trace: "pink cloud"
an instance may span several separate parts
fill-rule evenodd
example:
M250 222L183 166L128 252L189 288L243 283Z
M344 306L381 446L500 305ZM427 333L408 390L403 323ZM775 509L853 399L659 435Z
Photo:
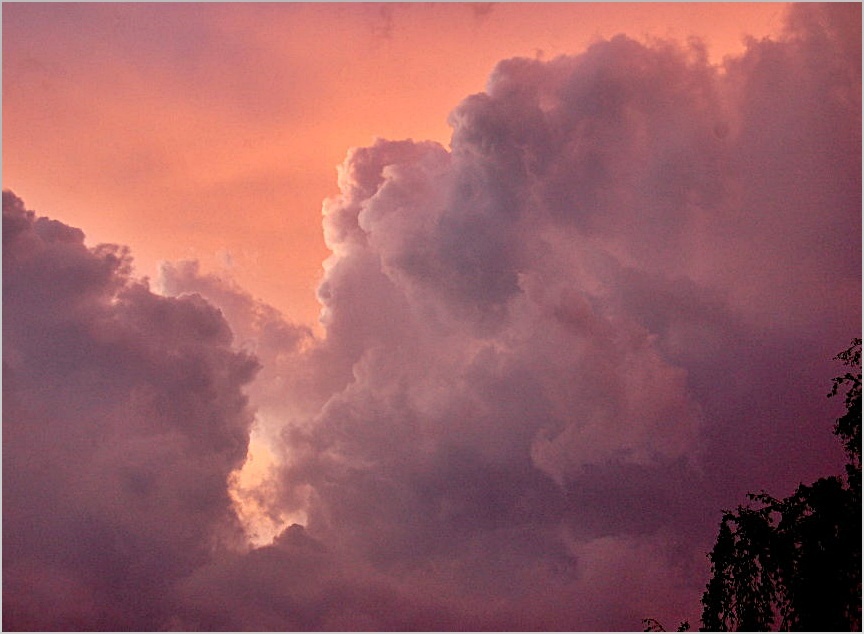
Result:
M108 247L86 250L80 231L27 214L11 193L4 196L4 491L8 531L4 532L4 618L13 629L71 622L106 627L135 590L142 607L118 622L131 626L212 629L635 629L642 617L695 620L718 514L752 488L782 492L840 466L843 457L829 431L838 404L822 399L833 371L830 360L861 327L860 6L793 6L783 39L750 42L745 55L712 67L698 45L641 44L622 36L596 43L579 56L500 62L484 93L468 97L453 111L451 151L435 143L381 141L350 151L340 172L341 195L325 202L324 234L331 252L319 291L326 336L317 339L232 283L202 274L190 262L164 266L161 297L128 277L124 252ZM257 425L278 456L265 502L273 513L303 511L308 519L260 549L211 548L239 530L227 494L227 477L242 461L253 419L243 389L258 413ZM68 582L70 600L41 613L30 599Z
M240 388L253 379L258 365L253 357L231 350L232 335L220 312L197 296L174 300L158 296L128 276L129 258L116 246L84 247L82 232L32 214L10 192L3 192L4 340L4 627L11 629L104 628L153 629L168 607L173 583L209 559L214 548L240 547L242 538L226 493L226 478L245 458L252 413Z

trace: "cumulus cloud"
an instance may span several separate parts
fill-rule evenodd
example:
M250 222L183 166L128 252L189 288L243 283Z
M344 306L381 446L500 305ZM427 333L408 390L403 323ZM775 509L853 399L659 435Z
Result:
M85 247L81 231L33 214L10 192L3 193L3 359L4 627L8 629L153 629L168 612L174 583L208 560L214 550L242 547L241 534L226 491L226 478L245 458L252 414L241 388L253 378L258 366L253 357L231 350L232 333L218 310L197 296L170 299L153 294L144 283L130 280L128 254L114 246Z
M344 370L343 382L299 439L308 447L303 468L286 469L286 478L306 477L317 495L310 507L308 530L365 556L396 576L448 575L449 585L480 602L491 595L509 601L539 579L562 604L591 594L591 561L620 539L621 567L642 568L636 545L662 534L653 566L690 580L695 605L717 512L749 489L785 487L837 466L839 457L828 432L833 409L819 400L832 355L860 325L860 65L850 8L795 9L784 40L750 42L746 55L713 68L698 44L642 44L623 36L597 43L581 55L548 61L511 59L497 65L484 93L469 97L450 115L454 130L450 151L435 144L384 141L350 152L340 172L341 195L325 204L325 234L332 252L319 293L328 335L321 345ZM567 628L617 623L639 593L635 589L611 606L589 601L568 614ZM534 627L566 625L537 613ZM657 601L658 611L673 613L671 594Z
M339 172L340 195L325 202L324 233L331 252L318 293L326 335L318 339L227 281L203 274L190 262L164 266L159 297L127 276L124 253L112 248L84 249L80 232L27 214L15 198L4 201L4 417L19 422L4 430L13 532L4 532L4 578L4 615L23 614L16 623L107 623L129 587L151 587L139 623L206 629L634 629L643 616L696 619L717 513L751 489L785 490L840 466L842 457L829 431L836 404L821 400L833 356L861 324L860 6L793 6L784 38L750 42L744 55L713 67L698 44L640 43L623 36L596 43L579 56L500 62L483 93L466 98L453 112L451 149L432 143L382 140L350 151ZM247 390L257 411L256 432L273 453L259 493L236 486L234 507L226 484L245 453L252 418L240 390L254 374L253 350L262 368ZM235 508L247 524L269 515L273 532L300 514L305 526L290 526L270 544L246 552L211 546L236 526ZM64 609L37 615L33 603L62 585L70 598ZM137 576L99 585L120 555ZM152 584L154 561L178 552L161 585ZM41 530L12 539L34 516ZM95 547L107 540L114 546L95 558Z
M254 298L231 280L200 272L197 261L162 263L157 286L162 294L179 299L202 296L217 306L232 328L235 347L254 355L261 367L254 382L245 388L256 411L256 421L251 430L248 458L243 470L232 475L230 488L237 510L249 536L256 543L266 543L292 522L305 520L304 510L309 490L303 482L294 486L279 476L276 464L287 461L286 448L279 435L281 428L291 425L302 425L321 405L321 393L327 391L326 381L321 385L321 372L311 372L308 356L314 343L312 332L307 328L288 323L276 309Z

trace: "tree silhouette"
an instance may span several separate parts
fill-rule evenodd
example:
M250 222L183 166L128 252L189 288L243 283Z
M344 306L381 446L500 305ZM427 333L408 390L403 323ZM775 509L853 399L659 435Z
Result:
M861 549L862 527L861 476L861 338L854 338L849 348L836 356L849 370L834 379L829 398L845 390L845 413L835 422L834 433L842 442L847 458L844 477L833 476L822 478L810 485L800 485L790 497L778 499L764 492L747 495L751 503L723 513L716 542L710 554L712 573L702 598L702 631L752 631L773 629L811 631L861 631ZM643 632L660 632L666 629L655 619L642 619ZM677 631L689 631L689 623L683 620Z
M855 338L849 348L835 357L850 369L835 379L829 398L845 388L846 413L836 421L834 432L842 441L848 460L845 477L827 476L808 486L802 484L789 498L777 499L764 492L747 495L751 503L723 513L716 544L710 554L712 574L703 597L702 630L712 631L781 629L834 631L861 630L861 339Z

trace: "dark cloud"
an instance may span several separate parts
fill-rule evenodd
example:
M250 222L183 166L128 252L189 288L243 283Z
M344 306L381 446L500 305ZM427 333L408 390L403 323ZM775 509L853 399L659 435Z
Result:
M720 69L710 66L699 43L644 45L622 36L593 46L582 55L544 62L519 59L499 63L484 93L467 98L453 113L452 151L433 145L383 141L349 154L342 171L342 195L325 205L327 241L333 251L320 292L329 332L322 348L352 369L302 437L313 448L285 477L306 478L316 493L307 528L329 543L339 543L394 575L450 575L448 584L479 603L543 580L557 600L580 606L559 619L526 610L528 627L636 626L627 602L638 604L638 582L615 603L579 603L600 580L584 567L598 565L613 553L621 570L651 564L659 576L685 581L696 606L717 513L752 488L790 489L800 480L838 468L841 457L829 432L834 405L820 400L833 355L860 325L860 104L853 39L843 34L839 14L805 21L795 12L784 40L751 42L745 55ZM648 612L674 614L686 592L670 581Z
M245 458L252 413L240 388L253 379L258 364L252 357L231 350L231 333L219 311L196 296L173 300L152 294L144 284L129 279L129 257L115 246L85 247L81 231L29 213L12 193L3 192L3 363L4 627L8 629L154 629L168 613L174 583L208 560L215 549L243 546L226 488L227 477Z
M861 324L860 5L795 6L782 40L750 42L744 55L714 68L698 44L642 44L622 36L593 45L580 56L500 62L483 93L469 97L454 110L452 146L389 140L351 151L340 171L341 195L325 202L324 231L331 253L319 291L326 336L318 339L233 285L183 263L164 266L161 298L128 277L127 255L114 247L85 248L79 231L29 215L12 195L4 199L4 419L6 530L4 534L4 618L11 624L150 625L194 629L475 629L558 630L635 629L643 617L696 620L717 515L749 490L790 491L797 483L840 468L842 455L829 431L839 405L821 398L834 371L830 362ZM260 434L276 454L256 503L275 525L302 511L306 527L291 526L270 545L246 551L211 546L236 528L226 481L245 453L251 419L240 388L252 378L254 362L237 348L255 352L263 369L248 389ZM68 598L38 613L34 606L61 587ZM118 616L133 587L143 608Z

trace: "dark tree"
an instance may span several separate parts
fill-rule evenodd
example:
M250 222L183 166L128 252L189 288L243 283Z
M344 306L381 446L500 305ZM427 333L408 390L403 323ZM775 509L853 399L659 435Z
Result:
M861 482L861 417L862 413L861 392L861 339L854 339L850 348L834 358L841 361L852 370L834 379L832 389L828 396L832 397L836 395L842 387L847 386L845 398L846 413L836 421L834 432L842 441L849 462L846 466L847 479L850 487L857 495L860 504Z
M848 458L845 477L824 477L808 486L801 484L792 496L779 500L763 492L747 496L751 502L723 515L716 544L710 554L713 573L703 596L702 629L710 631L761 630L843 631L861 630L861 339L854 339L850 348L835 357L849 369L835 380L829 398L845 388L846 413L836 422L834 432L842 442Z

